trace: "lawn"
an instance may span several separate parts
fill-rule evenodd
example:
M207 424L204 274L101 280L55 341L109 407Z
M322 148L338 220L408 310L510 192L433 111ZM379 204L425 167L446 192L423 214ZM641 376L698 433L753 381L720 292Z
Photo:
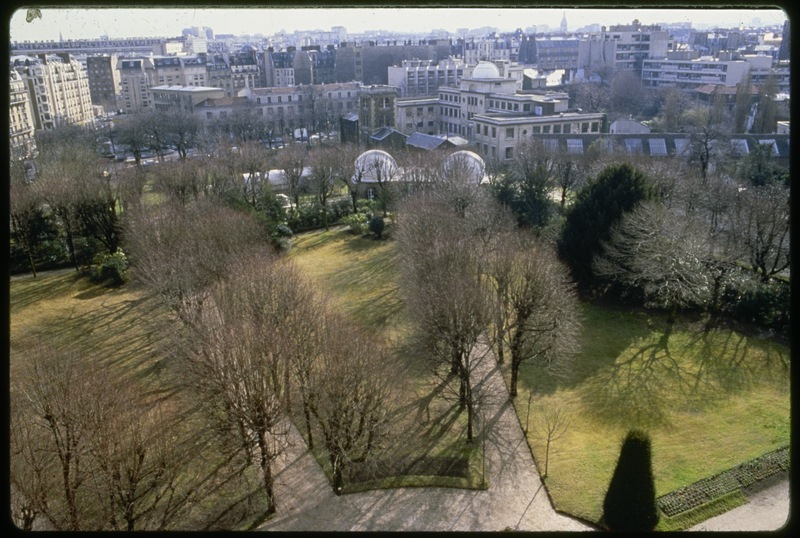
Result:
M595 522L601 517L604 494L617 461L621 441L628 428L642 428L651 433L656 494L660 496L790 443L789 349L771 341L720 328L705 331L695 320L680 320L668 334L663 316L585 305L582 349L568 375L559 379L534 366L524 365L521 370L521 388L515 405L522 424L529 420L528 440L541 471L545 462L545 438L540 418L545 408L559 408L571 418L566 433L551 444L546 485L557 509ZM527 401L533 389L529 418Z
M321 230L303 233L294 238L290 256L329 296L334 304L349 314L366 330L385 340L395 352L394 356L403 367L404 378L398 381L394 437L379 458L396 470L412 468L412 476L392 476L363 483L348 484L344 491L356 491L371 488L411 486L481 487L481 447L466 444L466 413L461 412L453 398L444 398L435 378L422 361L417 360L408 342L409 324L404 315L403 303L398 286L398 258L395 242L368 237L355 237L343 225L326 232ZM325 469L327 462L321 453L316 456Z
M561 408L571 417L568 431L551 445L546 485L558 510L592 521L599 521L605 491L617 460L621 440L629 427L645 428L652 437L656 491L659 496L790 443L789 349L772 341L721 328L706 331L696 319L680 319L667 335L665 318L659 314L583 304L582 352L572 363L567 377L556 377L527 364L522 366L516 407L522 425L529 424L528 441L542 473L545 465L545 444L539 424L543 408ZM365 326L401 341L407 330L396 282L398 261L392 242L353 237L342 228L326 232L313 232L296 237L292 257ZM418 402L431 388L423 368L414 371L414 397ZM526 416L531 386L533 390L530 416ZM459 445L451 440L447 445L451 451Z
M595 522L601 516L603 497L618 456L620 441L629 427L646 428L652 436L656 491L659 496L790 443L789 349L771 341L720 328L707 331L694 319L680 319L668 335L663 316L584 304L582 346L566 377L558 378L530 365L522 365L516 406L522 426L529 425L528 440L541 472L545 469L544 440L538 423L544 407L561 409L571 417L567 433L552 443L545 482L556 509ZM481 450L465 444L465 418L453 400L438 395L435 379L408 345L409 328L397 283L399 262L394 242L354 236L340 227L296 235L290 256L345 311L377 337L388 339L405 369L405 380L398 387L396 438L385 448L384 461L420 461L415 470L447 461L467 461L468 477L413 476L350 484L349 490L404 485L441 485L479 488ZM159 343L157 324L166 314L155 298L146 297L130 285L115 289L94 285L70 269L10 279L10 373L12 378L25 351L40 342L61 343L127 371L155 390L162 376L165 354ZM526 406L532 388L530 415Z

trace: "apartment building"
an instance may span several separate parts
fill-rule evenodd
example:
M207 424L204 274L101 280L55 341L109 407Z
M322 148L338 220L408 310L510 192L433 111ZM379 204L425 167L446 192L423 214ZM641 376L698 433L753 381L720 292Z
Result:
M114 112L119 108L117 101L121 91L121 86L120 73L118 69L119 56L104 54L102 55L91 55L86 58L86 68L92 104L102 107L105 113Z
M388 66L388 85L393 86L399 89L401 98L427 96L436 95L440 87L457 86L463 76L467 76L471 71L465 63L451 57L440 61L414 59L410 60L403 60L399 66Z
M156 110L162 111L178 109L193 113L197 105L209 99L220 99L225 97L224 90L214 87L175 85L164 85L160 86L155 86L150 89L152 95L153 107Z
M675 87L683 89L695 89L708 84L730 87L746 82L758 86L763 84L768 78L773 77L778 84L779 92L789 93L790 71L788 62L775 62L771 56L761 55L747 55L721 54L717 57L703 56L699 58L696 52L682 51L669 54L663 59L644 60L642 64L642 81L646 87Z
M605 70L630 70L640 74L644 60L666 58L667 52L673 49L674 41L669 32L656 25L644 26L635 21L630 25L611 26L607 31L604 27L599 33L590 34L579 42L577 65L577 69L582 71L585 78Z
M204 56L185 57L171 56L159 56L151 58L152 65L154 70L153 77L153 82L158 85L201 86L207 86L207 62Z
M152 97L149 89L158 84L154 79L155 73L152 61L148 56L141 58L121 58L118 64L120 79L121 96L119 102L119 108L126 113L136 113L152 109Z
M247 88L240 91L236 97L223 99L218 98L210 99L195 106L194 111L199 118L205 121L211 121L230 115L237 106L248 105L256 116L264 118L267 128L277 134L300 127L306 127L315 130L325 126L335 129L341 116L355 112L358 107L360 83L351 82L278 88Z
M10 109L9 134L9 140L10 158L23 158L30 155L35 146L34 136L35 126L30 103L30 99L24 78L16 70L10 69L9 98Z
M528 63L534 63L540 71L559 70L577 70L580 45L581 40L576 37L552 36L546 36L535 38L535 57L534 61Z
M10 43L10 51L12 55L26 55L68 53L72 55L82 54L93 55L102 54L141 55L145 56L153 54L157 55L166 54L165 46L168 42L181 44L183 40L179 38L174 39L156 38L144 38L135 37L131 38L73 39L53 41L15 42ZM167 44L166 48L171 50L173 46ZM182 44L178 49L183 49Z
M710 57L689 58L689 53L676 53L662 59L652 60L644 60L642 64L642 80L644 85L648 87L675 87L685 89L692 89L707 84L734 86L746 80L751 65L743 60L730 60L726 61Z
M93 111L87 74L79 62L66 53L40 54L36 57L24 56L13 57L11 62L12 66L26 83L35 129L51 129L66 124L82 124L92 121Z

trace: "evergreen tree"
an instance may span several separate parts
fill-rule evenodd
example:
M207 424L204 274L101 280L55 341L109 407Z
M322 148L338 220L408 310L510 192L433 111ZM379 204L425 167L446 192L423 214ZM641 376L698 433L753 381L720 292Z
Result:
M604 500L603 522L610 531L652 531L659 521L651 459L651 444L649 436L644 431L630 430L623 443L619 459Z
M595 279L592 269L592 261L595 255L600 252L603 242L608 240L611 227L620 220L623 214L630 211L640 202L657 198L656 192L642 172L627 163L612 165L606 168L592 181L578 193L575 204L568 213L559 243L559 253L571 269L575 280L583 287L591 285Z

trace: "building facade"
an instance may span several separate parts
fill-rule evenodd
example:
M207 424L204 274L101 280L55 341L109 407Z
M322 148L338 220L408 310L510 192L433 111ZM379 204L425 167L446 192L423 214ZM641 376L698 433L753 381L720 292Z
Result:
M119 59L118 55L93 55L86 58L87 74L91 98L94 105L102 107L106 113L116 111L119 107L117 101L121 91L121 87L120 74L117 68Z
M661 29L658 25L648 26L642 26L635 20L632 25L611 26L609 30L602 29L599 33L590 34L579 42L577 69L583 71L585 78L604 71L629 70L639 74L642 70L642 65L645 60L665 58L668 51L673 50L674 42L668 31Z
M440 87L457 86L463 76L468 75L469 70L465 70L467 66L462 62L452 58L448 58L437 63L432 60L403 60L400 66L390 66L387 73L388 85L396 87L400 90L400 97L415 97L436 95Z
M9 97L10 110L9 133L10 158L24 158L30 156L35 146L34 137L35 125L30 104L30 100L25 81L17 71L13 69L10 72Z
M372 133L382 127L395 127L395 106L397 98L397 89L391 86L379 85L361 87L358 96L358 112L362 143L368 144Z
M148 56L141 58L121 58L118 64L120 79L121 96L119 102L119 108L126 113L136 113L152 109L152 98L150 89L158 83L154 83L155 71L151 60Z
M395 114L396 129L406 135L410 135L416 132L432 135L436 134L440 131L439 112L439 96L430 96L432 97L408 98L399 98L395 100L395 105L396 109Z
M94 117L87 74L79 62L66 53L41 54L36 57L15 57L12 61L12 66L26 83L35 129L51 129L66 124L80 125L91 122Z

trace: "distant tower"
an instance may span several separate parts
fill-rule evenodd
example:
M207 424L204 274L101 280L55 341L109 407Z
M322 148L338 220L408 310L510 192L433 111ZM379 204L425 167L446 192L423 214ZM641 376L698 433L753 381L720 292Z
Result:
M565 12L562 12L562 19L560 24L561 32L563 33L567 33L567 27L568 29L567 22Z

